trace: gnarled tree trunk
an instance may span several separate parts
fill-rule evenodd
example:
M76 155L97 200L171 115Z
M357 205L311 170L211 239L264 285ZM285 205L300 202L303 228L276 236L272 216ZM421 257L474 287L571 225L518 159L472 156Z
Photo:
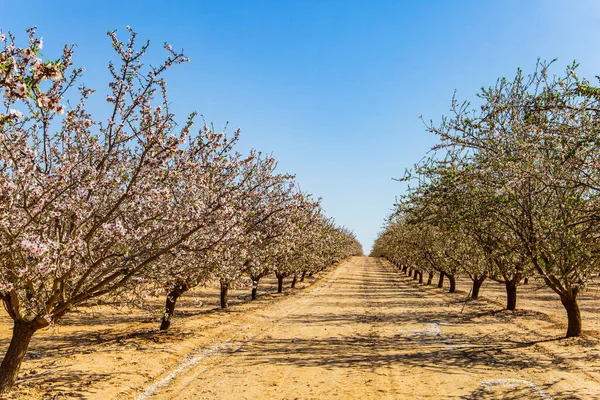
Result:
M276 275L278 282L278 288L277 292L280 293L284 292L283 291L283 281L285 277L285 275L280 274L276 274Z
M450 284L449 293L454 293L456 290L456 283L455 276L452 274L447 274Z
M300 282L304 282L307 272L305 269L302 273L301 277Z
M442 289L444 280L445 273L442 271L440 271L440 274L438 283L437 287Z
M13 324L13 332L10 344L0 366L0 394L9 392L15 383L23 360L25 356L32 337L36 331L42 327L34 321L15 320Z
M568 326L566 336L567 338L572 337L576 337L581 336L582 330L582 323L581 319L580 310L577 301L577 290L572 290L572 293L561 294L561 302L565 308L567 313L568 321Z
M479 295L480 289L483 283L487 277L486 275L482 275L484 276L472 278L473 283L471 295L471 299L477 299Z
M182 294L188 290L188 287L185 283L180 285L176 285L168 294L166 299L165 310L161 320L160 331L166 330L170 327L172 318L174 314L176 303L178 299Z
M425 284L430 285L431 285L434 275L434 272L433 271L429 271L428 276L427 283Z
M257 290L260 278L260 276L256 276L258 277L252 277L250 278L254 281L253 282L251 293L251 298L252 300L256 300L257 296Z
M230 284L228 281L221 280L220 283L220 306L223 310L224 309L228 308L228 292Z
M517 285L518 281L514 278L509 280L505 278L505 283L507 298L507 304L506 309L512 311L516 311L517 293Z
M293 279L291 284L291 288L295 288L296 286L297 280L297 276L298 275L294 274Z

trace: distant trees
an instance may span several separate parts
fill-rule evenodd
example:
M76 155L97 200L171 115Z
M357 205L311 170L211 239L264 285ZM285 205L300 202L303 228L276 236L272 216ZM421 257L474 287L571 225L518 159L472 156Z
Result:
M345 241L328 241L324 250L315 244L307 245L309 234L319 238L323 217L318 204L294 188L293 176L275 173L275 159L252 152L245 157L234 150L239 131L231 138L206 126L192 132L195 114L178 126L166 96L165 70L188 59L165 44L166 59L157 66L143 66L142 59L149 45L136 46L136 34L128 27L129 39L122 43L113 31L108 33L119 61L108 65L111 76L108 118L95 120L85 106L93 91L80 85L78 99L67 108L67 98L84 70L71 68L72 47L65 47L62 57L54 61L41 61L42 42L31 29L28 46L18 47L13 37L0 34L4 47L0 54L0 84L4 97L5 111L0 113L0 300L13 322L13 337L0 366L0 394L11 390L34 332L57 322L76 306L94 303L105 297L114 302L142 302L147 293L168 293L161 329L168 329L178 297L186 291L209 280L220 279L224 308L229 284L238 283L244 275L279 271L281 259L294 266L290 274L311 267L312 255L324 251L344 257L361 252L359 242L349 233L332 225L330 229L344 235ZM332 262L332 257L318 260L320 267Z
M469 103L460 104L453 99L451 117L445 117L439 127L429 123L427 128L441 139L431 157L414 168L413 176L417 182L397 206L397 210L376 243L373 254L393 259L398 247L388 244L396 231L433 231L437 233L431 241L420 241L427 249L422 252L409 252L411 264L422 264L427 261L442 271L454 262L458 271L470 275L474 282L473 293L477 292L476 284L486 277L505 283L507 294L507 309L515 310L517 285L525 277L534 274L542 279L559 297L566 311L568 320L567 337L579 336L582 329L577 297L591 276L599 272L599 232L598 162L600 158L599 89L576 76L574 64L561 76L550 76L549 71L550 64L540 63L533 74L526 76L520 70L512 81L500 79L494 87L482 90L479 109L471 109ZM426 252L436 253L438 258L425 257Z

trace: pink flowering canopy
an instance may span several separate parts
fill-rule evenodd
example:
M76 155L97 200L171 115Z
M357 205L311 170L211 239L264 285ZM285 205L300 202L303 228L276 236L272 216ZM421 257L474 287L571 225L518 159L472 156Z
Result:
M0 88L4 106L0 116L0 300L14 323L13 338L0 368L0 394L12 387L33 332L56 323L75 306L106 301L142 303L147 295L167 292L173 308L178 294L214 278L228 285L247 284L246 274L285 271L286 275L318 265L330 264L345 256L362 252L352 233L325 221L318 203L296 189L293 176L276 172L277 161L254 150L245 156L234 150L240 133L216 132L205 124L194 131L195 112L179 123L170 108L163 73L173 66L190 60L165 43L163 63L148 67L142 62L150 43L137 44L135 33L127 26L128 39L123 43L114 31L107 32L118 61L108 63L110 75L107 116L92 116L85 105L95 91L79 83L85 69L72 67L73 47L65 46L60 59L43 61L41 50L44 45L31 28L27 45L19 47L13 35L0 34Z

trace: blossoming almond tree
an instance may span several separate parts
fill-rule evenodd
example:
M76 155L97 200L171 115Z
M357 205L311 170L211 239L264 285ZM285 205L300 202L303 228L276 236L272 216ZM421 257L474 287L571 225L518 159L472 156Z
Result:
M435 179L448 173L445 163L433 162L420 169L425 177L424 184L409 198L405 215L414 215L419 209L438 207L433 214L452 223L437 225L443 240L441 248L447 256L456 251L463 253L471 250L451 243L442 235L456 235L456 229L467 232L484 254L492 278L505 281L507 293L507 308L514 310L516 303L516 288L521 279L533 271L558 295L567 313L567 337L579 336L582 331L577 297L591 277L598 273L600 262L598 227L600 177L598 166L600 158L599 144L600 89L593 87L587 80L578 78L573 64L563 76L549 76L550 64L539 63L536 72L526 77L520 70L512 81L500 79L495 86L482 91L480 109L471 111L469 103L458 104L453 98L453 115L444 118L440 126L429 125L429 130L441 139L435 150L459 157L457 170L445 185L436 185ZM452 256L463 269L468 270L464 259ZM389 250L390 246L378 245L378 251ZM459 194L460 199L449 196Z
M240 227L242 234L222 248L221 266L215 271L221 287L221 308L228 308L227 293L230 287L235 286L247 281L246 276L249 270L259 259L260 255L275 237L281 235L281 231L285 231L287 224L286 213L290 212L294 186L293 175L275 173L277 164L274 158L257 153L254 162L241 171L240 186L240 196L233 202L236 210L236 220Z
M272 272L272 264L275 255L284 250L282 246L293 222L294 215L297 211L297 204L303 201L305 194L297 190L290 175L280 177L267 186L263 199L249 199L250 203L244 207L249 231L255 238L254 245L249 248L245 265L242 272L248 275L252 286L251 299L256 299L258 286L260 279Z
M293 235L296 227L295 222L298 218L299 213L302 213L310 202L306 194L297 190L295 190L287 196L281 199L286 201L277 204L280 211L277 214L276 218L271 218L267 223L260 226L261 234L261 242L253 250L253 255L246 271L251 281L252 287L252 299L256 298L257 291L260 280L265 276L274 273L276 269L280 267L282 260L285 260L290 251L293 246L293 242L299 238Z
M80 101L60 119L55 118L63 112L63 97L81 73L79 68L68 73L72 51L66 47L60 61L42 62L38 57L41 43L30 30L29 47L18 48L11 37L4 42L4 49L0 54L0 85L4 90L6 111L21 105L25 111L2 113L0 122L0 299L14 323L12 340L0 366L0 392L7 392L14 383L31 338L36 331L55 323L76 306L94 301L101 296L109 295L116 301L123 301L140 292L132 289L144 287L147 277L168 273L166 256L188 241L207 224L202 204L181 203L173 191L174 183L185 178L190 165L176 162L180 154L189 151L182 145L189 140L192 117L177 131L173 115L169 110L163 73L172 65L187 61L186 57L165 45L168 55L161 65L144 69L141 60L149 44L136 48L136 35L131 30L127 44L119 41L114 31L109 34L120 63L108 65L111 75L108 118L103 122L93 120L84 104L93 91L80 86ZM202 145L195 150L208 153L218 151L220 145L206 128L194 140ZM46 91L42 87L49 78L51 85Z
M312 201L309 196L303 196L294 206L290 227L280 249L273 262L273 272L275 273L278 283L278 293L283 293L283 282L285 278L298 272L300 268L299 259L303 252L309 251L314 239L313 235L322 217L322 210L320 207L320 201Z
M534 74L526 77L520 70L512 81L501 79L495 86L482 91L482 110L469 112L466 105L461 107L455 106L455 116L430 129L442 138L441 146L454 149L471 149L472 161L478 171L478 183L494 206L495 218L519 241L519 246L510 250L521 254L550 288L558 294L567 314L568 323L567 337L581 335L581 318L576 298L591 276L597 273L599 264L597 226L598 207L597 164L599 154L597 91L587 81L578 79L572 65L563 77L549 76L547 64L540 64Z
M190 142L187 150L177 155L175 162L182 174L179 178L174 180L170 191L183 211L180 222L189 219L204 221L200 229L168 255L168 274L160 272L152 280L158 291L166 290L167 294L165 312L162 319L161 330L168 329L178 299L183 293L211 279L221 262L218 248L243 234L236 218L234 203L239 196L241 191L239 187L240 171L253 162L254 154L244 157L232 150L239 137L239 130L234 137L228 139L225 134L205 130L206 135Z

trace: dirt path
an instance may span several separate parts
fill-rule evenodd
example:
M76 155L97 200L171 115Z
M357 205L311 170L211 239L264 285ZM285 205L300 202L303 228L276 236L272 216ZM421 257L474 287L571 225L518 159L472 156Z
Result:
M420 287L382 262L371 258L357 257L339 266L320 286L247 315L214 345L184 362L168 376L149 387L138 399L200 399L204 398L237 399L404 398L429 399L600 399L600 364L597 344L580 340L568 341L542 337L527 327L527 319L511 323L505 313L498 313L497 305L480 302L460 312L464 304L457 297L429 287ZM571 353L589 355L582 360L566 358Z

